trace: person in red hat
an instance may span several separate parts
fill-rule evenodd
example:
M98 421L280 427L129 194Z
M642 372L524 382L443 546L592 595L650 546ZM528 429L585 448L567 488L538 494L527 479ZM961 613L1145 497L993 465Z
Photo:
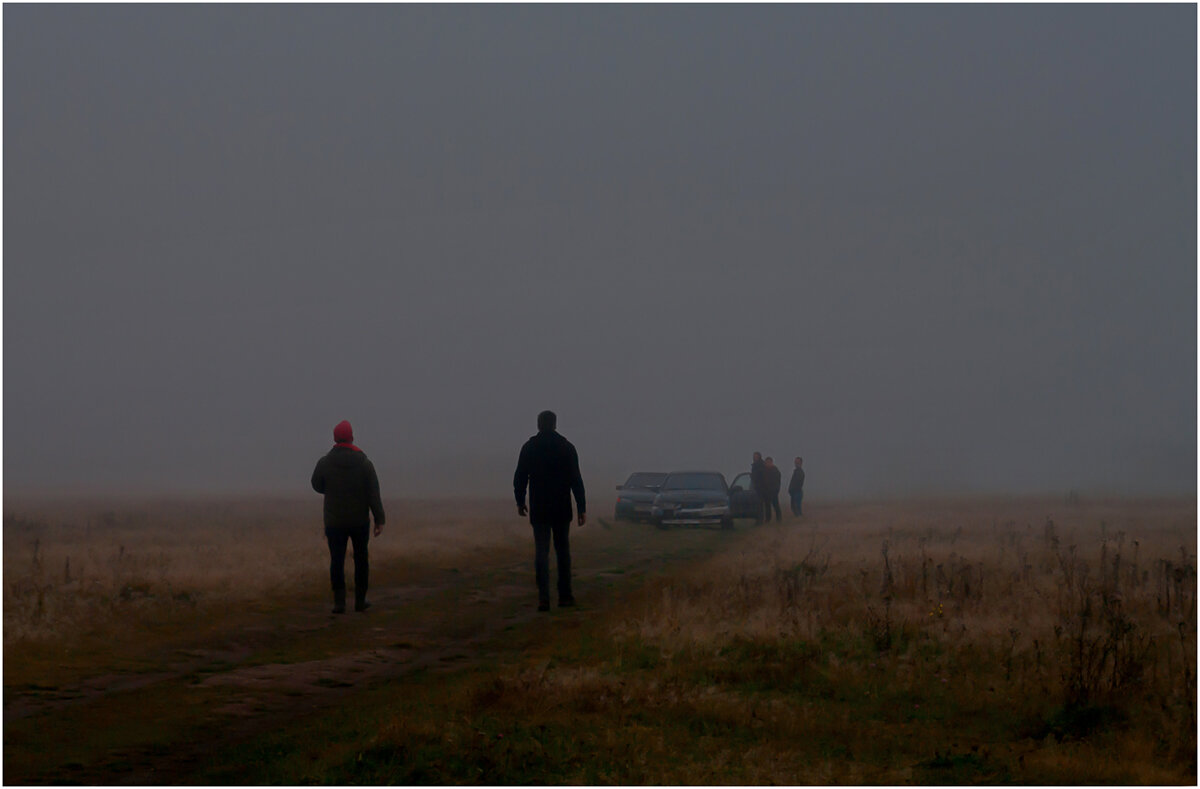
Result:
M353 544L355 611L365 611L370 605L366 600L369 576L368 541L370 534L370 518L374 516L374 536L379 536L386 521L375 466L355 444L350 422L344 420L334 427L335 446L318 461L311 480L313 489L324 496L323 514L325 531L330 553L330 576L334 597L333 614L345 613L346 591L344 567L347 543Z

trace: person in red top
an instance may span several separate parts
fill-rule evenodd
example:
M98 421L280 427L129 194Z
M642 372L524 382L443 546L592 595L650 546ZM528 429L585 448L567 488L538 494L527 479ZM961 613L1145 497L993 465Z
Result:
M334 429L335 446L317 462L311 482L314 491L324 495L323 511L325 531L330 553L330 575L334 598L333 614L345 613L346 593L344 569L347 541L353 543L355 597L355 611L364 611L371 605L365 601L369 577L368 543L371 516L374 515L374 535L379 536L385 521L378 480L374 466L362 450L355 446L352 428L348 421L341 421Z
M765 484L763 494L765 517L766 523L771 521L773 511L777 522L782 522L782 515L779 500L779 495L781 487L781 471L774 463L772 457L766 457L764 470Z

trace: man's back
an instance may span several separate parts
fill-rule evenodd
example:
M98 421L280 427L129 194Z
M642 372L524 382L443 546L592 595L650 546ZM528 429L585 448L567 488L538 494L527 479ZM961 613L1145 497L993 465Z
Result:
M318 461L312 477L312 485L315 491L324 495L324 525L333 528L357 528L370 525L370 514L374 512L376 524L384 523L384 515L380 495L378 479L373 465L362 451L350 447L336 446Z
M768 495L778 495L781 487L781 471L777 466L769 465L766 470L767 486L767 491Z
M580 473L576 449L568 440L553 430L542 430L522 446L514 479L514 489L519 503L524 501L526 485L529 490L529 510L531 523L567 523L572 519L571 496L573 491L580 513L586 510L584 488Z

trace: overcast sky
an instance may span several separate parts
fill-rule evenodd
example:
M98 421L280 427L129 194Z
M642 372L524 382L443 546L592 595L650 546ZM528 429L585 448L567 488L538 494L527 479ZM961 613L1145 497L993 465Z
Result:
M306 492L312 467L344 417L377 467L386 497L432 493L508 496L518 449L547 407L579 450L588 490L604 496L631 471L713 467L732 478L758 449L788 468L804 454L809 497L920 491L1195 492L1197 417L1197 12L1195 5L645 6L8 5L4 7L3 489Z

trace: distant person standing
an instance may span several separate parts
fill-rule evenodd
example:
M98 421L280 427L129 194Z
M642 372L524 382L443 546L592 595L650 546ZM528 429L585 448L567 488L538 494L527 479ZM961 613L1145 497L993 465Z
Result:
M375 468L362 450L355 446L352 428L348 421L341 421L334 429L335 446L317 462L311 481L313 489L324 496L324 526L330 554L330 576L334 598L333 614L345 613L346 597L344 566L348 540L353 544L355 611L364 611L371 605L365 601L369 577L368 542L371 516L374 515L374 536L380 536L385 520Z
M805 473L802 467L803 461L802 457L797 456L794 461L794 469L790 478L788 490L791 503L791 509L794 516L798 517L802 517L802 510L803 488L805 477Z
M767 488L766 467L760 452L754 452L750 472L750 484L758 498L759 510L756 520L762 523L763 517L763 511L766 507L766 492Z
M537 418L538 433L522 445L514 478L514 490L518 513L522 517L528 515L535 537L535 578L538 590L538 611L548 611L550 607L549 582L549 548L552 540L556 554L558 602L561 608L575 605L571 583L571 561L569 545L569 530L572 518L571 497L573 493L578 512L578 526L583 527L586 521L585 491L575 447L556 431L556 414L550 411L542 411ZM526 509L526 487L529 491L529 505Z
M782 521L782 514L779 502L779 495L781 488L781 471L774 463L772 457L766 457L765 463L766 489L764 499L764 507L766 511L766 521L770 523L772 510L774 511L776 520Z

